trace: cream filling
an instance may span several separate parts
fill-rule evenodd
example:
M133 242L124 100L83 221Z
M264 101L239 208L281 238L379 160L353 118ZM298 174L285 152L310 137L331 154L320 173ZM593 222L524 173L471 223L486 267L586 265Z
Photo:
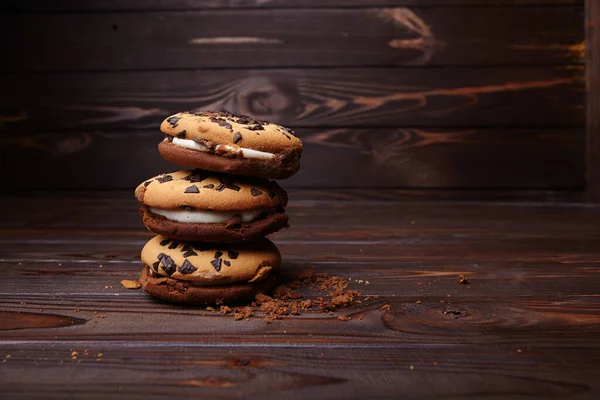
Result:
M243 222L250 222L254 220L264 213L268 211L264 209L258 209L235 211L217 211L195 210L191 211L185 210L169 210L150 207L150 211L155 214L161 215L170 220L186 223L222 223L227 221L238 214L241 217Z
M219 151L224 151L228 153L242 155L240 156L244 158L261 159L266 160L274 158L276 154L240 147L236 147L228 145L217 145L215 150ZM181 147L204 152L209 151L206 147L192 140L184 139L173 137L172 143Z

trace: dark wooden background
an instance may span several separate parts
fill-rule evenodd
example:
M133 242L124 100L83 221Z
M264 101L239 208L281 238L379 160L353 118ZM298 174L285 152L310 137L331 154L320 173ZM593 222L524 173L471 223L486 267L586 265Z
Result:
M162 139L157 126L170 113L193 108L224 109L288 125L296 130L306 145L301 173L283 184L289 188L392 188L415 192L422 191L552 193L557 198L582 196L589 191L590 150L586 143L586 60L584 0L233 0L57 1L4 0L0 22L0 44L3 56L0 65L0 175L5 189L130 189L150 175L178 168L161 160L155 146Z

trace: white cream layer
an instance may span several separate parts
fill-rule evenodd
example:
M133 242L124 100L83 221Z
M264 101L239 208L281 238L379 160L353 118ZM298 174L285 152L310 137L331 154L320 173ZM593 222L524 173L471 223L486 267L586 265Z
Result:
M217 145L216 150L226 151L226 152L234 154L238 154L245 158L261 159L266 160L274 158L276 154L240 147L236 147L228 145ZM173 137L172 143L181 147L204 152L207 152L207 148L196 142L192 140L184 139Z
M263 209L259 209L236 211L211 211L195 210L191 211L185 210L169 210L151 207L150 211L155 214L161 215L170 220L186 223L222 223L227 221L238 214L241 217L243 222L250 222L256 219L258 216L267 211Z

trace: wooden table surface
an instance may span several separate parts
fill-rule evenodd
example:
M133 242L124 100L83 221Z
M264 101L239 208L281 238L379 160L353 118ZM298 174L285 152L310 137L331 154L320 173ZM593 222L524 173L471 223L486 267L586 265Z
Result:
M273 236L284 257L284 270L291 272L313 265L320 272L351 279L351 287L379 299L329 315L315 310L265 325L260 314L243 321L234 321L231 315L208 315L200 309L155 302L140 290L126 290L120 284L121 279L134 279L140 270L139 251L150 235L142 226L131 193L104 195L65 193L59 195L13 196L0 199L0 377L0 398L80 398L101 399L208 398L299 399L490 398L600 398L600 207L582 204L564 205L543 204L363 201L318 200L297 196L288 209L293 227ZM458 284L458 274L467 274L470 285ZM338 321L338 315L353 317L349 322Z

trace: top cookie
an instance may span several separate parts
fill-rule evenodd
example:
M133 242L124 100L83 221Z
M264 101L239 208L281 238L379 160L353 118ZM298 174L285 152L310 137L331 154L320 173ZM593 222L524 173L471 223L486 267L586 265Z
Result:
M219 172L276 179L286 178L298 171L302 148L302 143L291 130L275 124L258 121L246 116L238 116L225 112L181 112L166 118L161 125L161 131L168 136L158 147L163 158L181 165Z

